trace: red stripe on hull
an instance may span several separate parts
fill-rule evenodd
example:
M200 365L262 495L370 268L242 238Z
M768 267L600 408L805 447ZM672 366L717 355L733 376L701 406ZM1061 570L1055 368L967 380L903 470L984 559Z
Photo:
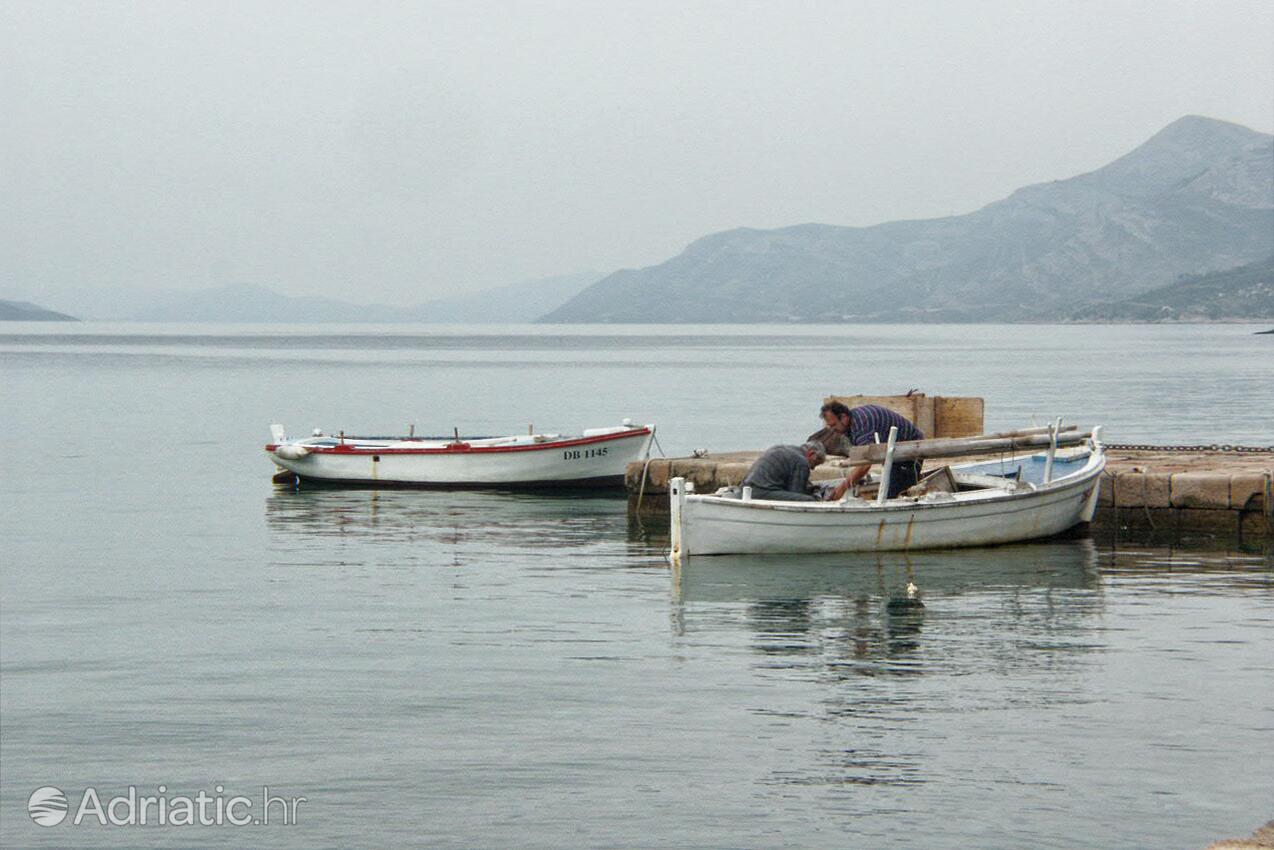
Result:
M274 481L298 489L327 487L334 488L446 490L522 491L621 490L624 486L624 475L605 476L581 479L553 480L535 480L519 482L489 483L457 482L417 482L386 480L348 479L329 479L294 475L295 481Z

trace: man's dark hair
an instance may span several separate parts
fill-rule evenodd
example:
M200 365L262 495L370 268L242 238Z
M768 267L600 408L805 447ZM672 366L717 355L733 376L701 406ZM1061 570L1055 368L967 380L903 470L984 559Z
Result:
M836 418L843 416L850 416L850 409L843 403L838 401L834 401L822 405L820 409L820 417L830 411Z

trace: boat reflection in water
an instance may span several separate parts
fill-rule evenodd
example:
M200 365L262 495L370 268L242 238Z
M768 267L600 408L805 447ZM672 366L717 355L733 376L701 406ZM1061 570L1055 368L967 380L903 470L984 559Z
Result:
M318 489L275 491L266 501L266 520L272 532L284 536L363 538L379 544L432 542L453 545L499 546L513 544L520 548L586 546L602 540L624 540L627 527L621 498L594 495L469 491Z
M732 647L737 662L747 666L760 698L747 707L761 736L773 725L804 741L801 757L772 765L763 782L781 788L817 786L828 789L847 810L866 815L897 804L887 789L920 785L943 776L925 739L950 735L969 739L969 759L998 733L980 728L981 719L1000 718L1001 731L1017 735L1022 724L1082 696L1084 671L1102 649L1098 633L1105 604L1098 570L1099 552L1089 539L1036 544L904 554L690 557L673 579L672 621L678 641L691 647ZM916 585L922 607L906 594L908 584Z
M1023 652L1035 645L1056 643L1077 636L1101 609L1098 551L1090 539L1037 544L903 554L693 557L673 573L673 629L683 635L742 627L752 633L752 648L770 666L816 667L833 676L917 675L935 664L1054 665L1066 654ZM927 623L937 655L916 657ZM966 639L961 653L947 652Z

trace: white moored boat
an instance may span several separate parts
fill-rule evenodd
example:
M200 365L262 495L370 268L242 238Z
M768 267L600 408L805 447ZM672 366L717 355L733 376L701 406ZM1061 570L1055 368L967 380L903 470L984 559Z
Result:
M497 437L367 437L321 434L298 440L287 440L282 425L271 425L272 442L264 447L272 460L286 472L275 478L279 482L390 486L509 488L621 486L627 463L647 458L656 428L652 425L635 425L627 420L620 426L584 430L581 435L537 434Z
M1013 446L1049 443L1048 453L952 467L947 491L892 498L848 498L835 502L790 502L757 500L727 492L728 488L711 495L688 494L685 480L677 477L670 482L672 559L677 562L688 555L892 551L992 545L1049 537L1090 521L1095 513L1105 457L1098 427L1088 435L1059 435L1056 425L1047 435L1009 438ZM891 435L890 444L863 448L863 460L885 452L882 489L886 489L891 463L915 457L983 453L994 441L988 438L908 443L894 443ZM1082 439L1086 446L1058 451L1058 443L1075 443Z

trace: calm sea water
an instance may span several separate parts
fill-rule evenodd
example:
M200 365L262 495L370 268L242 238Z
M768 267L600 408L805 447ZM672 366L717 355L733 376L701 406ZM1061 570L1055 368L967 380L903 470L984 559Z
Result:
M1274 817L1274 563L1262 553L1114 551L1083 541L889 557L699 558L673 574L662 560L667 531L629 519L623 499L466 493L274 490L262 447L271 423L366 432L485 432L573 429L633 419L657 422L665 450L754 448L810 433L825 392L982 394L990 429L1053 418L1105 424L1113 441L1274 443L1274 339L1241 326L1153 327L398 328L15 325L0 328L4 504L0 523L0 847L439 847L1200 847ZM27 815L28 794L42 785L62 788L74 809L86 787L108 796L166 792L244 795L304 796L295 826L37 826ZM891 615L885 601L910 580L923 590L924 611Z

